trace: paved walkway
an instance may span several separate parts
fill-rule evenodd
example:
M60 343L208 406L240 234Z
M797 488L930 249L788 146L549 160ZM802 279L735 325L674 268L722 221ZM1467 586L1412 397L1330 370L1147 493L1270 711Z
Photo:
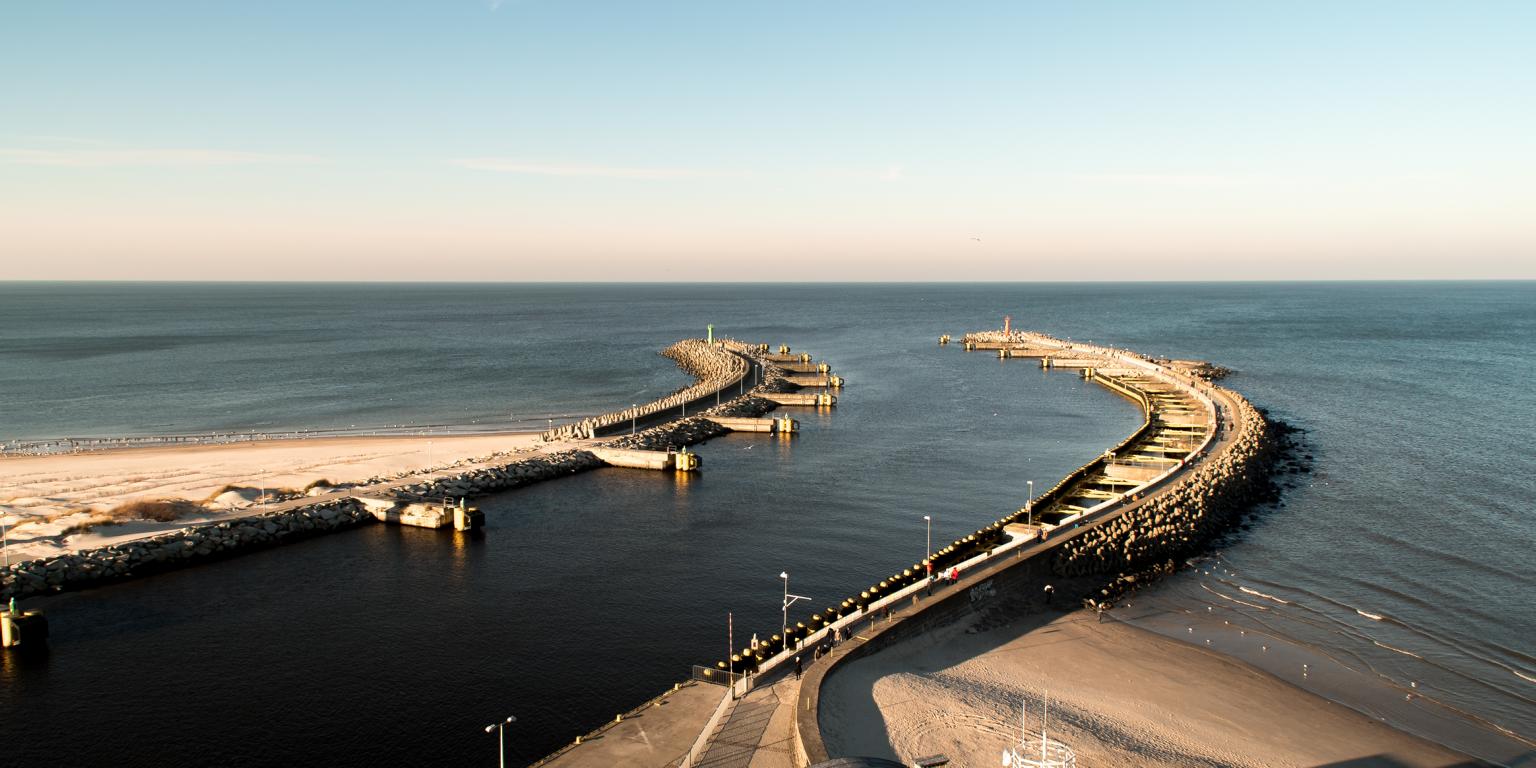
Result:
M659 699L659 704L627 715L623 721L583 738L583 742L549 759L539 768L608 768L612 766L631 766L635 768L665 768L675 765L691 748L725 693L725 687L694 682Z
M795 768L793 735L795 707L799 691L799 679L788 673L772 684L756 688L738 701L711 739L699 763L698 768Z

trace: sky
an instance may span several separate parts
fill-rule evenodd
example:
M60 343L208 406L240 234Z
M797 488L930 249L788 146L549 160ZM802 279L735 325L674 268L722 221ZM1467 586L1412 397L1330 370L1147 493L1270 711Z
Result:
M586 2L582 0L378 0L374 2L186 0L11 0L0 4L0 279L239 280L972 281L1536 278L1536 2L1231 2L1015 0L1004 2Z

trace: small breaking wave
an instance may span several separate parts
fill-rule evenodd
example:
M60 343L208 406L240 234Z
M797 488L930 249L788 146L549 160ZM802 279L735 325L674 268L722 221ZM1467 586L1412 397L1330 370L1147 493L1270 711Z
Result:
M1357 608L1356 607L1355 612L1360 615L1375 621L1383 621L1384 617L1381 615L1367 612Z
M1418 659L1424 660L1424 657L1410 651L1398 648L1375 640L1371 640L1376 646L1405 655Z
M1267 606L1251 603L1235 598L1212 589L1208 586L1202 583L1200 586L1208 592L1229 601L1261 610L1270 610Z
M1291 601L1284 600L1278 597L1251 589L1245 586L1237 587L1243 592L1273 601L1281 604L1290 605Z

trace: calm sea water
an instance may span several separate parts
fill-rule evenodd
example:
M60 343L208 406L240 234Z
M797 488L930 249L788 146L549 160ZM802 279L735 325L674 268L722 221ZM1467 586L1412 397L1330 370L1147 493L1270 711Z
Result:
M491 498L483 537L375 527L146 580L36 602L50 612L56 637L46 658L0 657L0 723L23 759L104 764L470 763L495 753L479 726L510 713L520 718L509 752L529 761L686 676L688 665L724 654L726 612L735 613L738 640L778 625L778 571L789 570L794 590L827 604L913 562L924 552L923 514L936 518L935 542L963 534L1019 506L1027 479L1045 486L1127 434L1139 420L1131 405L1073 377L935 346L936 335L997 326L1006 312L1020 327L1224 364L1237 370L1229 384L1304 430L1317 470L1221 556L1220 580L1188 574L1160 593L1169 611L1205 608L1215 588L1265 607L1232 617L1342 659L1370 681L1398 685L1516 734L1536 735L1532 545L1536 529L1529 489L1536 463L1523 438L1536 432L1536 284L1396 283L1392 284L635 286L2 284L0 295L0 440L65 436L450 424L477 429L540 424L552 415L590 413L667 392L685 380L656 350L713 322L721 334L796 346L830 360L851 385L831 415L804 415L806 433L789 442L739 435L705 445L706 473L690 480L610 469Z

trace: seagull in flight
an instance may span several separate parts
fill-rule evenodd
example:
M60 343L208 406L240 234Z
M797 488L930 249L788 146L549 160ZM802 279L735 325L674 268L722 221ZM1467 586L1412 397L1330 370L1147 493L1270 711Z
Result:
M973 237L969 238L977 242L982 242L980 238L978 237Z

